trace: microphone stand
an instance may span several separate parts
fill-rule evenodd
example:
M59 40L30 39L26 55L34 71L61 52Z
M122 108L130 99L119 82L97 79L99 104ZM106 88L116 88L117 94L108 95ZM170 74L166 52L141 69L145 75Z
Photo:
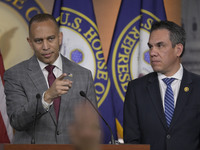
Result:
M36 105L36 109L34 119L34 124L33 125L34 129L33 133L34 132L31 140L31 144L35 144L35 135L36 125L37 119L38 105L38 101L39 101L41 97L39 93L37 95L36 93L36 98L37 100Z
M104 122L108 128L110 132L111 136L111 144L116 144L115 141L112 130L110 126L107 122L99 112L92 102L91 102L86 95L85 92L81 91L80 90L80 95L86 99L88 101L89 101L89 102L97 113Z

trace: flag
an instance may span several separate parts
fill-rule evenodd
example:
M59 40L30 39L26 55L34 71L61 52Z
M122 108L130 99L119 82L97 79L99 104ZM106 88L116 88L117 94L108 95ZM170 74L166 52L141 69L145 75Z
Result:
M111 80L111 90L113 94L112 97L115 110L116 121L118 133L122 139L123 135L123 104L128 83L128 81L132 80L138 77L146 74L152 71L150 64L149 50L147 44L152 23L156 21L165 20L166 18L163 0L123 0L120 9L112 41L108 59L108 70Z
M5 71L4 65L3 62L3 58L1 52L0 53L0 76L2 80L2 81L4 84L3 79L3 75Z
M88 69L91 70L93 76L94 82L97 98L98 104L98 108L101 114L111 127L115 138L117 138L116 131L116 127L113 107L111 98L110 87L110 80L108 76L107 66L105 62L101 44L97 27L94 13L92 0L73 0L69 1L65 0L56 0L54 5L53 14L60 26L60 30L62 31L63 35L63 41L61 49L61 53L72 61L75 62ZM103 142L107 144L110 140L110 132L107 126L102 122L104 138Z
M10 125L9 120L7 115L6 106L6 102L4 90L3 81L3 74L5 70L4 69L3 61L1 53L0 54L0 76L1 74L0 81L0 143L10 143L12 141L13 135L13 130L11 126Z

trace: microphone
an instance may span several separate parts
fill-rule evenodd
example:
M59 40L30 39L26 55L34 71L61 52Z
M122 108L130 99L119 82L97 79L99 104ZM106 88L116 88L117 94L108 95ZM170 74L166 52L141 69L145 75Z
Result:
M33 123L34 131L32 132L34 132L32 137L31 144L35 144L35 132L37 119L38 107L38 102L41 98L41 96L38 92L38 94L36 94L36 100L37 98L36 105L36 109L34 119L34 125Z
M115 141L112 130L110 126L100 113L94 105L88 98L86 95L86 93L82 91L80 91L80 95L85 98L85 99L89 101L89 102L97 113L104 122L108 128L110 132L111 136L111 144L115 144Z

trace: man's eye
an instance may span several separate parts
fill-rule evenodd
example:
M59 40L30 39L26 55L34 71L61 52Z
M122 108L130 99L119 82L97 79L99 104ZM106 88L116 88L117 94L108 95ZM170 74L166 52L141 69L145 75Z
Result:
M149 49L152 49L153 46L149 44L148 45Z
M49 41L52 41L56 38L53 37L48 38Z
M43 41L40 39L34 41L39 44L40 43Z
M156 45L159 47L159 48L164 46L162 45L164 44L160 43Z

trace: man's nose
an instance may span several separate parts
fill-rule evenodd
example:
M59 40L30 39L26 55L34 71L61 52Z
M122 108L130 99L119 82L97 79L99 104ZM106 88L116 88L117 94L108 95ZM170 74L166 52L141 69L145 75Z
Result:
M150 57L156 56L157 54L157 49L154 47L152 47L149 51Z
M49 45L47 40L44 40L43 43L43 50L48 50L49 49Z

